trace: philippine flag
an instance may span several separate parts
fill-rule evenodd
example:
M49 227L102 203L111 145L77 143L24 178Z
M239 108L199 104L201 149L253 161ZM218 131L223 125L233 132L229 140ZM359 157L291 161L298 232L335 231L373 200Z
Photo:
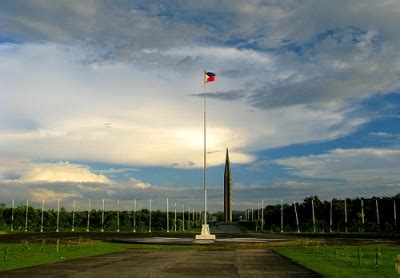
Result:
M216 74L211 72L205 72L204 77L204 83L212 82L216 81Z

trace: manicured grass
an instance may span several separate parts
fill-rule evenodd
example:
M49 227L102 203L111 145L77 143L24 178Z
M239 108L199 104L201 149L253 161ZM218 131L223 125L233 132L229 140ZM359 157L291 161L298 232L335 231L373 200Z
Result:
M398 254L400 255L400 246L377 245L349 246L330 246L312 245L314 246L292 247L283 247L274 250L295 262L319 273L326 277L396 277L395 264L395 259ZM376 256L378 253L378 265L376 268Z
M3 243L0 244L0 271L50 263L84 257L110 253L130 249L145 249L168 250L185 250L199 248L195 246L158 245L135 244L115 243L98 241L82 240L75 240L71 241L65 240L60 241L57 248L57 241L53 239L50 241L39 243L24 242L7 244Z

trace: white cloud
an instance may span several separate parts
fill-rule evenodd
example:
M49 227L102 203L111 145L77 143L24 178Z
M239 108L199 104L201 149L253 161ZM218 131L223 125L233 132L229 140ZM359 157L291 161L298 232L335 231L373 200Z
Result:
M24 42L20 44L0 43L0 156L21 160L75 160L132 165L153 165L187 167L202 167L202 99L190 96L202 92L202 70L217 71L218 81L208 85L208 145L210 166L224 163L224 148L230 147L232 162L241 163L253 162L252 151L314 140L324 140L344 135L370 119L371 115L356 118L351 112L358 108L352 106L358 99L380 92L385 93L399 89L400 61L397 54L400 44L398 29L400 22L398 1L390 0L377 2L371 0L355 2L314 0L266 2L255 1L178 1L174 4L148 1L143 5L113 3L112 7L101 1L86 3L57 2L39 1L14 1L0 4L0 21L9 39ZM118 174L114 171L96 173L82 166L68 166L28 170L19 164L26 172L17 177L9 171L0 173L0 178L12 177L35 183L44 180L67 180L82 191L112 196L119 185L110 183L103 174ZM291 170L306 178L318 176L335 179L329 172L332 166L338 167L339 178L348 181L372 181L371 171L342 169L338 165L348 165L341 158L345 154L334 151L325 155L341 160L337 165L324 156L296 158L305 165ZM386 182L397 179L389 163L386 170L376 165L375 174L387 173ZM147 183L143 181L142 190L160 190L157 186L146 187ZM96 182L95 186L83 186L79 181ZM377 162L376 153L364 156ZM350 160L356 161L359 155L353 154ZM107 189L98 187L107 181ZM106 129L104 123L113 123ZM295 161L289 159L281 165Z
M134 178L132 178L131 181L134 187L135 188L142 189L146 189L151 187L152 185L150 183L146 183Z
M397 135L385 132L370 132L369 135L380 137L386 138L390 138L397 137Z
M31 200L38 202L42 200L52 201L57 200L63 200L77 198L81 198L82 196L81 194L75 193L61 192L57 192L53 190L43 189L38 189L25 196Z
M35 165L28 171L23 173L19 180L23 182L75 182L82 183L87 182L106 183L110 183L110 180L106 176L102 175L97 175L91 172L86 168L68 164L60 162L59 164L49 164Z
M345 183L349 191L352 186L357 187L376 187L376 192L379 192L380 188L400 183L400 174L397 166L400 161L400 150L389 149L363 148L361 149L336 149L323 154L275 160L279 165L283 166L293 174L300 177L317 179L316 183L320 180L328 179L332 184L332 180L336 180L339 184Z
M0 125L10 127L0 130L0 151L3 155L24 157L28 159L61 160L84 160L136 165L188 165L188 160L193 167L202 167L202 100L184 94L201 88L201 71L193 69L187 72L171 71L166 67L155 69L138 67L117 62L106 63L95 69L80 62L87 54L87 50L72 47L68 48L53 44L1 45L0 50L4 63L0 65L0 74L4 91L1 96ZM345 120L346 110L339 110L335 107L325 111L311 110L301 106L270 110L254 109L239 101L228 102L210 99L208 103L208 150L220 151L229 146L234 163L246 163L254 160L248 151L309 140L329 138L348 132L358 125ZM226 48L230 59L220 61L229 69L249 55L233 50L233 55L229 54L230 48ZM208 91L232 89L228 77L207 87ZM223 164L224 158L223 151L209 156L208 165ZM193 50L194 57L200 51L206 53L206 48ZM180 58L189 54L187 48ZM106 129L104 123L113 123ZM258 58L250 63L256 64ZM341 128L332 128L340 124ZM260 61L259 68L265 61ZM25 128L14 128L21 125ZM179 49L173 55L178 55Z
M106 176L93 173L88 167L74 164L69 164L68 162L50 163L20 162L12 162L8 161L0 164L0 176L3 176L2 182L20 183L53 183L58 182L63 183L67 182L78 183L102 183L107 184L111 182Z
M131 172L140 171L139 169L133 168L108 168L110 169L98 170L95 172L106 175L115 175L127 173Z
M286 1L267 3L256 1L210 1L199 4L194 1L170 3L148 1L145 5L114 4L112 10L102 1L86 4L73 4L62 2L51 5L41 1L33 3L17 2L4 4L2 18L10 33L34 41L46 39L51 42L74 44L93 51L85 60L93 69L110 61L119 61L153 69L164 68L168 65L168 71L158 72L158 76L169 75L175 70L180 70L176 77L183 81L182 71L200 71L206 67L252 78L229 79L224 86L229 91L228 83L234 90L244 89L256 106L266 108L300 104L304 105L313 104L324 105L351 97L364 96L379 92L389 92L400 87L398 77L400 66L396 53L400 42L397 35L397 27L400 21L396 11L400 8L398 1L387 0L378 2L370 0L351 3L340 1L321 1L309 0L304 2ZM301 49L301 55L283 51L289 44ZM259 50L246 49L247 45ZM323 36L328 31L333 33ZM228 44L234 47L224 47Z

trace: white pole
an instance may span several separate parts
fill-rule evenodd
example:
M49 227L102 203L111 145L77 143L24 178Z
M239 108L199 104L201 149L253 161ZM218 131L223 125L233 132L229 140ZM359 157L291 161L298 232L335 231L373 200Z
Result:
M361 211L362 223L364 226L364 208L363 199L361 199Z
M313 197L311 201L312 203L312 213L313 227L313 231L315 234L316 230L315 221L315 216L314 203L314 199Z
M11 218L11 231L15 230L14 229L14 213L15 201L13 198L12 203Z
M117 203L117 208L118 206L117 211L117 232L120 232L120 201L118 198Z
M260 204L258 201L257 206L257 221L261 220L260 219Z
M27 200L26 205L26 210L25 225L25 232L29 231L28 230L28 216L29 204L29 200Z
M348 226L347 223L348 223L347 208L347 198L345 198L344 201L345 219L345 231L347 234L348 230Z
M281 200L281 233L283 233L283 200Z
M184 224L185 220L185 216L184 218L185 211L184 206L183 204L182 213L182 228L183 226L182 230L184 231L185 229L185 224L184 226L185 222Z
M134 223L133 232L136 233L136 208L137 210L136 203L136 199L134 199Z
M177 221L177 217L176 202L174 205L174 230L176 233L177 229L177 224L176 226Z
M330 203L330 233L332 233L332 215L333 211L332 213L333 207L333 201L331 198Z
M102 216L101 220L102 224L101 232L104 232L104 222L105 206L105 199L102 199Z
M91 201L89 198L88 203L88 207L87 222L87 230L85 231L89 232L90 228L89 230L90 224L90 215L91 205Z
M295 216L296 219L297 233L300 233L299 226L299 221L297 212L296 203L297 202L293 201Z
M152 211L151 206L151 198L149 201L149 231L151 234L151 209Z
M393 208L394 224L394 229L396 232L397 228L397 219L396 204L396 200L394 197L393 202Z
M168 201L168 197L167 199L167 233L169 233L169 214Z
M188 223L187 227L188 225L188 229L189 231L190 221L190 208L188 208Z
M58 198L57 203L57 219L56 228L56 232L59 232L59 221L60 205L60 201Z
M41 218L41 228L40 232L43 232L43 228L44 216L44 209L45 201L43 198L42 203Z
M261 229L263 232L264 222L264 204L262 199L261 212Z
M74 232L75 216L76 204L75 200L73 200L73 204L72 217L72 227L71 231Z
M376 216L378 228L379 229L380 224L379 209L378 202L378 198L374 201L376 201Z
M192 216L194 222L195 220L195 211L193 207L192 212Z

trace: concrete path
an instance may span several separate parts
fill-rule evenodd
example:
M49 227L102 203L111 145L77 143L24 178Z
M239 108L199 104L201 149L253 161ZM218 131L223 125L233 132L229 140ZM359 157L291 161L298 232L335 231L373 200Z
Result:
M122 238L113 240L113 242L124 243L130 243L153 244L165 244L169 245L171 244L186 245L201 244L203 245L207 243L210 244L220 243L218 244L227 243L272 243L276 242L289 241L283 237L282 239L276 238L271 239L261 238L239 237L241 238L221 238L217 237L216 240L204 241L206 240L196 240L192 238L184 238L162 237L148 237L146 238L136 238L126 239Z
M321 277L318 275L296 265L267 249L220 251L201 251L197 250L185 251L173 251L141 250L135 249L109 254L85 258L16 270L0 272L0 277L114 277L231 277Z

